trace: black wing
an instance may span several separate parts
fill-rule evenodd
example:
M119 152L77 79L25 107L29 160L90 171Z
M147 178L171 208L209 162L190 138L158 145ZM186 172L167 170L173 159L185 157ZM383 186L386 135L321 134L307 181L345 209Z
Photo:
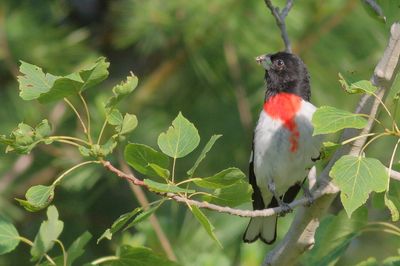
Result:
M253 209L256 210L260 210L265 209L265 207L261 193L259 187L257 186L256 177L254 171L254 142L252 146L252 151L249 166L249 182L252 186L253 190L252 198L253 202Z

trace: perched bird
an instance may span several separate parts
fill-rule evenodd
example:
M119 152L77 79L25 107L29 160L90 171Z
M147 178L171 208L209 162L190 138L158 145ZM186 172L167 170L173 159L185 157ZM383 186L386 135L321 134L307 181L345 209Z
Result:
M321 142L321 136L313 136L312 116L317 108L309 102L311 94L309 76L306 66L298 56L284 51L269 55L263 55L256 58L257 62L265 68L266 90L263 108L261 112L255 129L249 167L249 181L253 188L253 208L257 210L280 206L284 209L284 214L291 211L288 203L292 202L303 185L306 196L310 197L310 204L312 200L311 195L303 184L309 170L315 160L319 158ZM243 237L244 242L250 243L260 238L263 242L270 244L274 242L276 238L277 215L268 217L255 217L251 219Z

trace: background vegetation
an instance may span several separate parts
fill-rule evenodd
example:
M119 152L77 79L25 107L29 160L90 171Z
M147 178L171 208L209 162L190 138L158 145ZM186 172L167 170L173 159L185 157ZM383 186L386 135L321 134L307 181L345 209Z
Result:
M3 0L0 5L0 132L11 132L18 120L33 125L42 120L45 113L49 113L59 132L68 131L79 126L71 112L66 112L63 105L26 104L18 97L18 85L15 78L18 73L19 59L40 66L49 72L62 75L67 74L92 61L100 55L106 56L111 63L110 78L99 87L87 91L91 111L98 123L102 122L100 105L106 98L113 86L133 71L139 78L139 86L121 108L138 116L139 126L127 140L155 146L158 134L169 126L171 120L181 111L195 124L203 137L202 144L214 133L223 135L200 168L202 172L213 173L230 166L237 166L246 173L253 127L262 103L264 91L263 69L256 65L254 58L260 54L281 50L283 46L273 18L262 1L243 1L229 0L207 1L156 0L144 1L127 0L59 1L41 1ZM341 73L351 80L368 79L387 42L388 25L370 17L359 0L339 0L335 1L310 1L296 3L286 21L294 52L300 55L309 68L312 82L312 101L316 106L328 105L352 111L359 97L344 94L338 82L337 73ZM241 243L241 237L247 223L247 219L207 212L225 249L219 249L184 207L166 203L156 214L182 265L258 265L269 247L261 243L249 245ZM87 167L64 179L54 201L66 226L61 238L68 244L78 235L89 229L96 239L120 214L131 210L139 205L128 184L99 167ZM64 169L77 161L78 155L67 147L61 146L42 146L30 155L22 157L15 154L0 154L0 214L11 218L22 234L33 239L46 213L26 213L12 198L22 198L28 188L33 185L50 183ZM93 238L80 261L86 261L112 253L122 243L147 246L162 254L163 250L149 222L145 221L136 227L115 236L112 241L102 241L98 246ZM400 242L394 236L371 232L355 239L337 265L352 265L366 258L365 254L381 259L397 254ZM29 249L21 245L15 252L0 257L0 265L28 265ZM390 215L377 196L368 205L368 220L388 220ZM385 162L389 161L391 153L386 152L394 143L389 140L369 146L369 153ZM191 167L195 154L182 160L177 171L177 177ZM291 219L290 215L280 220L278 237L284 234ZM332 207L332 213L340 212L341 207L339 202ZM149 199L157 199L156 195L148 194ZM394 89L400 89L398 81Z

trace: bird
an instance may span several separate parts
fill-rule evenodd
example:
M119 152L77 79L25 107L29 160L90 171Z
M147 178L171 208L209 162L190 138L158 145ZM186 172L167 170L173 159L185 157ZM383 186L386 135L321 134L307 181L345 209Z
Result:
M317 108L310 101L311 93L309 73L305 64L297 55L287 52L279 52L257 56L256 61L265 68L266 89L263 107L254 131L249 167L249 182L253 189L252 199L254 211L280 206L282 210L281 217L292 210L288 204L292 202L298 193L303 186L305 196L309 199L309 205L313 200L311 194L304 183L308 172L315 161L319 159L322 140L321 135L313 136L313 126L311 122L313 114ZM243 241L250 244L260 238L265 244L271 244L276 240L277 223L278 215L265 217L252 217L243 236Z

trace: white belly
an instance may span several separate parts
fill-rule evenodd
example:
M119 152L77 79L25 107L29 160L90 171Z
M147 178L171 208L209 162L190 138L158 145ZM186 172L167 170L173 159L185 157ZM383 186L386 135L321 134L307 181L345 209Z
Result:
M293 151L293 144L290 139L293 133L286 128L280 120L273 119L262 110L255 132L254 141L254 171L256 178L258 187L260 188L265 203L268 204L272 197L271 193L268 190L268 184L272 179L275 184L276 191L279 196L283 195L287 189L296 183L301 181L306 177L308 170L313 163L311 159L319 157L319 151L322 141L320 136L312 136L313 130L311 119L316 108L310 102L302 101L298 114L295 119L299 135L297 141L297 149Z

